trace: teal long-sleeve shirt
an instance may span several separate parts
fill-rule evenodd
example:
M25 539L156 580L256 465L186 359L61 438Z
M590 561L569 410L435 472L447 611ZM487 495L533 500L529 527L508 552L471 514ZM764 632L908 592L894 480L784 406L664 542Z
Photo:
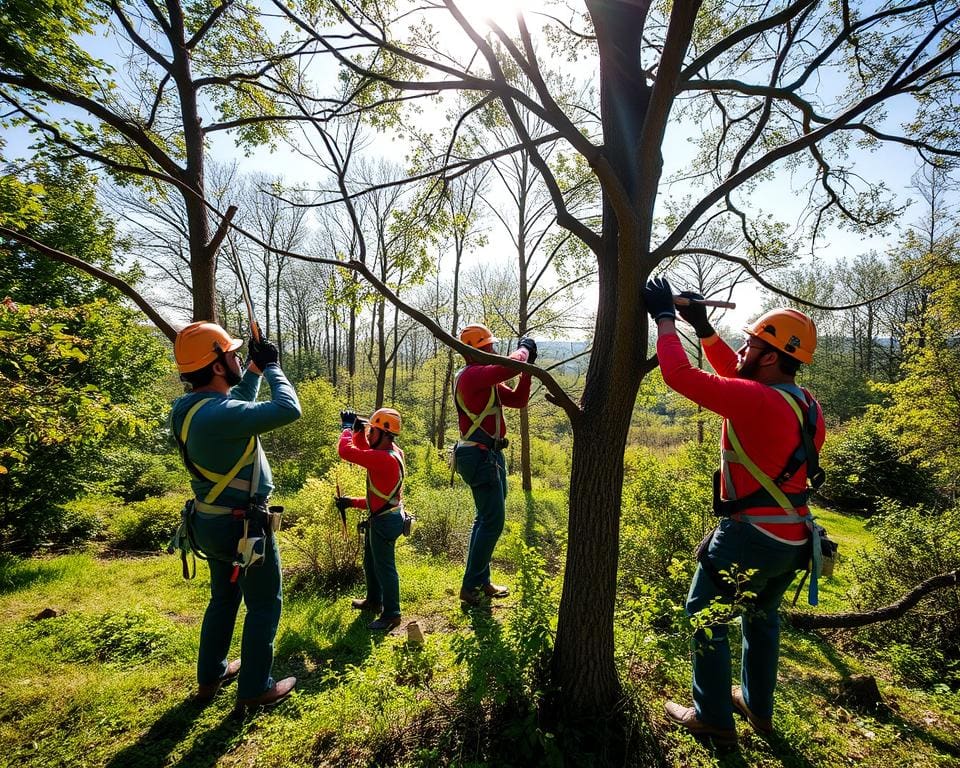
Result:
M188 457L195 464L217 474L226 474L244 453L250 438L293 422L301 416L301 407L294 388L277 365L268 365L263 375L271 388L271 400L256 402L262 376L249 370L244 373L242 380L225 395L208 392L190 392L174 400L169 424L178 436L187 412L199 399L211 399L192 417L186 444ZM224 506L244 506L249 500L249 491L228 486L213 503ZM273 489L272 473L265 455L260 456L260 477L257 495L265 499ZM191 486L197 499L205 499L215 483L209 480L196 478L191 474ZM238 472L237 479L249 482L254 468L252 459Z

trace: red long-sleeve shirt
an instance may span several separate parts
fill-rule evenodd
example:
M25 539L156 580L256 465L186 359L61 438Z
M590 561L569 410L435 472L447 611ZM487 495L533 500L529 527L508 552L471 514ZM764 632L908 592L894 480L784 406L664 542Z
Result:
M338 453L341 458L366 468L369 483L385 496L389 496L402 477L400 463L388 450L370 448L363 430L354 433L351 429L344 429L338 444ZM369 491L366 497L348 497L352 507L368 509L371 515L376 514L387 506L388 502ZM395 443L391 449L403 459L405 454ZM395 498L402 498L402 486L395 493Z
M760 382L736 377L737 355L718 335L703 340L704 351L716 374L709 373L691 365L679 337L675 333L658 337L657 351L663 378L667 385L694 402L724 417L721 435L721 450L733 450L727 434L727 419L732 424L744 451L763 473L772 478L779 476L800 442L799 423L796 415L780 393ZM757 526L773 538L791 543L802 543L809 537L804 523L790 524L762 524ZM742 464L730 463L730 476L737 498L742 498L759 489L759 484ZM807 468L805 464L780 487L787 493L801 493L806 487ZM818 418L814 443L818 451L826 438L822 410L817 402ZM786 514L779 506L744 510L747 515L767 515ZM726 486L726 478L721 477L722 498L733 498ZM806 506L796 509L802 515L809 513Z
M483 411L489 401L491 388L496 387L499 403L503 406L518 408L525 407L529 401L531 386L531 376L527 373L521 373L516 388L510 388L505 382L517 375L515 370L505 366L470 363L459 374L456 384L456 389L469 411L478 415ZM501 438L506 434L505 419L501 418L499 432L496 434L496 417L490 414L481 421L480 427L491 436ZM460 434L466 438L471 428L473 420L458 407L458 419ZM528 354L526 348L521 348L510 354L509 358L525 362Z

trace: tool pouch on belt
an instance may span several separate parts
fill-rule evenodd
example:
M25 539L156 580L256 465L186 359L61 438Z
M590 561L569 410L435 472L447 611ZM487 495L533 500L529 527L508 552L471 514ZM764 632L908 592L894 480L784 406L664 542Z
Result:
M415 516L408 514L401 506L401 512L403 520L402 536L410 536L412 531L413 525L415 521Z
M832 577L838 554L839 545L828 537L830 536L823 527L816 523L814 524L821 551L821 568L820 575L826 577Z

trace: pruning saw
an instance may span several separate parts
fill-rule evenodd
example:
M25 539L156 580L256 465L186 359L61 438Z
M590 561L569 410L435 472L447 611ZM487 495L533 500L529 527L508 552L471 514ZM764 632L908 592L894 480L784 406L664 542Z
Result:
M247 279L238 257L233 260L234 269L239 281L243 298L245 305L252 337L257 342L261 341L262 337L259 324L255 317L255 311L253 301L251 296Z

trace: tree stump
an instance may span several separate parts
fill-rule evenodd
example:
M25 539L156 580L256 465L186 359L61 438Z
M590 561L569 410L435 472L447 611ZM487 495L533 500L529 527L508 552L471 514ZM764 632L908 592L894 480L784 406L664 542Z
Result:
M843 679L840 684L841 694L844 700L857 709L875 709L886 706L879 690L875 677L871 675L853 675Z

